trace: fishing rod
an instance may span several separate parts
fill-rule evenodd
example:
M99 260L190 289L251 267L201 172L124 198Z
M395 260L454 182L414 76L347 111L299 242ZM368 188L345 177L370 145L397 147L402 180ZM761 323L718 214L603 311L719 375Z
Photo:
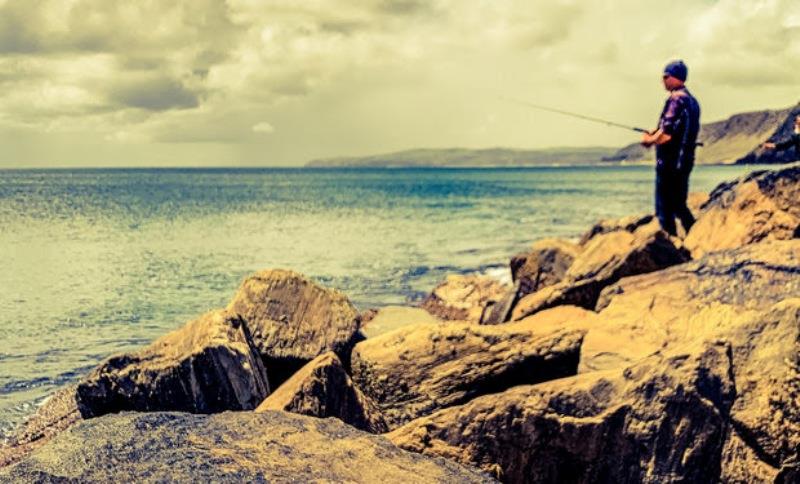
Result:
M601 123L609 126L616 127L637 132L651 134L651 131L640 127L631 126L600 118L580 114L553 108L515 99L501 97L503 100L517 104L520 104L546 111L569 116L593 122ZM694 144L699 147L705 146L703 142L698 141Z
M650 131L639 127L631 126L600 118L580 114L553 108L519 100L502 97L503 100L517 104L520 104L546 111L556 113L573 117L593 122L601 123L610 126L643 133L650 133Z

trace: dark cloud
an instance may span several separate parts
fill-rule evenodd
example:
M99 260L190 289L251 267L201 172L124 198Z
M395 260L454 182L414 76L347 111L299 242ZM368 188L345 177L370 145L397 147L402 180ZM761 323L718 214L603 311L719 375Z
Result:
M423 13L429 13L435 11L433 2L426 0L380 0L378 4L378 10L385 13L404 16L411 15L415 15Z
M134 82L125 82L114 87L109 95L110 100L114 103L122 106L143 109L153 111L162 111L174 109L187 109L199 106L200 102L199 94L188 89L179 82L169 78L157 78Z

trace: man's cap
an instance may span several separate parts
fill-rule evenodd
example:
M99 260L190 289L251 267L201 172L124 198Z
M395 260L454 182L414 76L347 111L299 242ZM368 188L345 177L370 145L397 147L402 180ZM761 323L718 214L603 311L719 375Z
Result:
M685 82L687 78L688 73L688 69L682 60L676 60L667 64L664 69L664 74L667 74L680 80Z

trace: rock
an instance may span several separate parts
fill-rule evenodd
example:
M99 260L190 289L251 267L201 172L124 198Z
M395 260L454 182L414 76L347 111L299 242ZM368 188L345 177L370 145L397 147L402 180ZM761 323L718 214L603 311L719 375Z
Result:
M543 239L534 244L531 252L519 254L511 259L510 264L512 278L515 282L514 287L495 303L487 306L480 320L480 324L498 324L503 323L511 319L513 311L520 299L528 295L561 282L570 267L581 251L581 247L571 242L560 239Z
M757 458L760 464L776 470L787 464L799 462L800 454L800 298L784 300L765 313L757 315L746 322L721 331L720 337L730 342L733 348L733 373L736 384L736 399L731 409L730 415L732 426L731 433L747 446L753 457ZM736 459L731 459L731 465L736 467Z
M574 305L593 310L602 289L628 276L653 272L687 261L689 256L664 232L659 229L656 223L645 224L631 232L621 229L592 237L567 271L562 282L523 297L512 311L511 320L518 320L541 310L560 305Z
M27 420L14 431L8 440L8 444L0 447L0 468L19 460L28 455L31 451L49 441L52 437L81 420L75 399L76 385L71 385L56 391L38 409L34 415Z
M710 199L705 203L696 223L692 228L685 240L685 245L692 253L693 257L697 258L709 252L737 248L747 244L768 240L783 240L798 237L800 227L800 164L796 164L781 170L754 172L733 182L721 184L710 195Z
M656 220L652 214L638 215L629 216L618 219L605 219L598 222L583 235L579 240L579 245L584 246L597 236L613 232L623 231L633 233L640 227L653 223Z
M256 412L275 410L291 412L320 418L335 417L356 428L373 433L382 433L388 430L383 417L373 402L354 386L338 357L332 351L316 358L302 368L258 406Z
M443 320L480 321L485 306L490 302L498 301L505 296L509 288L496 279L486 275L448 275L445 281L435 288L429 296L422 302L421 307L433 315Z
M579 372L593 371L628 365L660 349L678 347L698 337L713 337L719 333L719 329L747 317L789 297L800 297L800 239L751 245L737 250L711 254L701 259L653 273L623 279L603 291L597 305L599 313L592 323L583 343Z
M390 428L445 407L459 404L483 394L501 391L515 385L533 383L571 375L576 372L583 332L579 330L541 332L529 323L486 326L456 322L439 324L422 324L404 328L377 338L368 339L356 345L352 355L352 376L357 385L376 403L386 418Z
M520 386L499 394L483 396L463 405L445 409L402 426L387 435L399 447L428 455L439 455L492 473L504 482L515 483L558 482L595 483L642 482L716 482L720 472L722 447L727 428L725 418L736 392L731 377L730 345L712 342L685 353L671 354L657 353L626 369L592 373L531 386Z
M368 322L363 323L361 330L364 335L369 338L376 337L395 330L405 326L421 323L433 323L441 321L427 311L418 307L396 306L387 306L376 310Z
M218 310L206 314L179 329L160 338L142 350L112 357L96 368L77 385L77 402L81 415L86 418L127 410L151 411L174 410L198 413L213 413L228 410L245 410L254 408L269 394L269 386L265 370L244 322L238 315L222 310Z
M511 259L510 265L512 274L512 280L521 282L518 297L534 292L539 289L560 282L573 262L580 252L580 248L577 244L561 239L544 239L534 243L530 252L517 255Z
M300 274L285 270L265 270L247 278L243 283L227 308L239 314L245 319L250 330L256 347L264 359L271 383L277 387L305 364L325 352L334 351L345 361L349 361L349 352L359 337L360 320L357 311L344 294L336 290L324 288Z
M0 470L0 481L21 482L275 482L407 482L412 475L415 482L436 483L461 482L492 482L490 477L452 462L405 452L392 445L386 438L361 432L335 419L317 419L284 412L229 412L213 415L159 413L127 413L88 420L74 426L18 464Z
M703 192L692 192L688 194L687 201L687 206L693 215L697 216L702 210L703 206L709 201L710 197L709 193Z

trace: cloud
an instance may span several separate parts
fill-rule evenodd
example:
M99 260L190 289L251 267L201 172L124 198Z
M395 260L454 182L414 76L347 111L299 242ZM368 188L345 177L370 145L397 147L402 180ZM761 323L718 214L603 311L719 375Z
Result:
M298 162L311 157L444 144L471 146L504 144L518 146L573 144L622 144L628 140L599 130L568 133L575 125L496 103L497 92L579 110L591 105L598 116L646 121L652 117L650 102L660 104L659 74L664 62L675 56L685 58L691 69L690 82L725 88L711 94L730 96L757 109L760 102L778 106L800 79L800 71L793 68L800 51L800 4L794 0L676 0L669 5L629 0L614 3L571 0L283 0L190 0L125 2L109 0L0 0L0 124L28 129L31 133L84 132L109 142L151 143L154 151L168 144L227 144L236 156L247 156L249 144L263 150L280 148L281 158ZM733 104L704 102L704 114L718 117ZM265 137L272 125L280 126L280 136ZM485 123L489 112L495 121Z
M153 111L162 111L172 109L185 109L199 107L200 95L188 89L181 83L173 79L165 78L152 78L139 81L124 81L115 86L111 90L109 97L112 102L127 107L138 108Z
M276 130L272 125L266 122L260 122L252 127L252 131L257 133L261 133L268 134L272 133Z
M796 85L800 80L800 74L793 64L800 54L800 4L794 0L763 0L758 2L741 0L719 0L701 15L697 16L690 25L690 35L697 40L700 64L712 82L731 86L752 87L771 85Z

